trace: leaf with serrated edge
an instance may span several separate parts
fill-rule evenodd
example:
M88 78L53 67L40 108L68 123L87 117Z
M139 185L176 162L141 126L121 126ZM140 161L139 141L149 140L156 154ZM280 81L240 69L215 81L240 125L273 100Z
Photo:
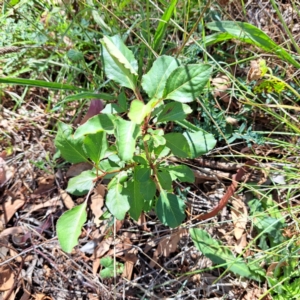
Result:
M162 111L159 115L157 119L157 123L158 122L179 121L185 119L187 115L191 113L192 109L186 104L181 103L177 102L172 102L165 105Z
M87 218L86 208L86 204L85 202L81 204L64 213L58 220L57 223L56 228L58 239L62 248L65 252L70 253L74 246L78 244L78 239L81 233L82 226L86 222Z
M136 140L137 138L140 134L140 129L137 125L136 123L118 118L115 122L116 126L115 131L116 142L116 146L118 150L118 154L121 159L125 161L131 160L133 156L135 150Z
M84 149L91 160L97 165L104 156L108 148L108 145L106 133L103 131L99 131L99 132L85 136L84 141Z
M188 158L190 155L190 148L188 143L185 137L180 133L167 133L169 134L165 134L164 137L166 140L166 146L171 149L172 153L176 156L180 157L181 158Z
M89 170L83 172L79 175L70 179L68 183L68 187L67 187L66 191L74 195L83 195L87 193L93 186L94 184L93 180L97 177L95 173L93 171Z
M169 77L166 83L163 95L163 99L171 99L182 103L194 101L195 98L200 95L200 94L207 83L210 77L212 70L211 66L203 64L190 64L192 65L181 66L174 70Z
M89 134L93 134L99 131L103 130L110 134L113 133L114 125L113 121L115 118L113 115L109 114L99 114L91 118L85 123L77 128L74 135L75 138L79 138L85 135Z
M199 131L200 132L189 133L191 132L184 132L183 135L189 145L190 150L189 153L189 158L195 158L207 153L208 152L214 148L216 144L216 141L212 134L210 134Z
M172 180L178 179L179 181L184 182L193 183L195 180L194 172L187 166L185 165L180 165L176 166L170 166L169 165L168 170L172 178Z
M173 57L169 56L163 55L154 62L152 67L147 74L142 77L142 87L147 93L150 98L155 98L159 99L162 97L166 82L169 76L179 65L179 61Z
M106 197L106 205L112 215L114 215L117 219L122 220L124 219L126 213L130 208L128 200L128 197L121 192L123 188L121 184L117 183L110 189L109 190Z
M156 212L158 216L158 217L163 224L167 225L172 228L174 228L180 225L184 219L185 217L185 206L184 201L174 194L168 193L166 191L162 190L156 204Z
M117 35L112 37L105 36L102 40L103 48L102 47L103 53L104 67L107 77L117 82L122 86L128 87L134 91L136 87L137 73L138 66L133 54L125 45L121 38Z
M141 124L144 120L146 116L150 114L152 109L150 105L146 104L146 106L142 101L138 100L133 100L131 103L128 115L129 119L134 122L138 124Z
M55 145L60 151L63 158L72 163L77 163L84 162L88 161L87 156L83 148L83 139L81 138L74 138L72 135L72 130L71 126L68 125L61 122L59 122L58 125L58 131L57 135L55 139Z
M135 180L127 183L127 186L128 187L124 188L124 194L126 194L128 198L128 201L130 205L129 213L132 218L136 221L138 221L140 215L143 209L144 205L144 198L140 191L140 189L141 183Z

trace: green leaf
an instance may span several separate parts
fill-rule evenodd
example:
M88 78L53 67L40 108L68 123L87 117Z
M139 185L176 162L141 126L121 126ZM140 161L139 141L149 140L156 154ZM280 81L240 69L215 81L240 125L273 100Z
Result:
M74 246L78 244L78 239L81 233L82 226L86 222L87 218L86 207L86 202L81 204L64 213L57 221L56 229L59 242L62 248L65 252L70 253Z
M73 137L72 132L72 127L68 125L61 122L59 122L58 125L58 131L55 140L55 146L60 150L62 157L68 161L68 162L75 163L84 162L88 161L87 156L83 148L83 139L81 138L77 138Z
M118 154L122 160L127 161L132 159L135 150L136 140L137 138L140 134L140 129L135 122L124 120L120 118L117 118L115 122L116 126L115 131L116 142L116 146L118 151Z
M105 72L107 77L115 81L121 85L134 90L136 89L137 76L138 64L133 54L125 45L122 39L117 35L111 37L106 36L101 40L103 45L102 52Z
M173 180L177 179L182 182L194 183L195 179L194 173L188 166L184 165L179 165L177 166L168 166L168 170Z
M216 141L212 134L207 134L203 132L199 131L199 132L192 133L188 132L183 133L183 135L186 139L189 145L190 149L189 154L189 158L195 158L207 153L208 152L214 148L216 144Z
M103 130L110 134L113 133L114 125L113 121L115 117L113 115L107 114L102 114L102 113L93 117L88 120L83 125L79 126L75 132L74 136L75 138L79 138L85 135L89 134L93 134Z
M182 103L187 102L191 102L198 96L199 96L209 79L213 68L209 65L203 64L190 64L192 65L181 66L175 69L171 74L167 80L163 95L163 99L171 99Z
M79 175L70 179L68 182L68 186L66 190L68 192L74 195L78 195L78 196L87 194L89 190L91 190L94 185L94 184L93 180L97 177L95 173L90 170L86 170L88 171L84 171Z
M170 3L170 4L166 10L165 11L160 21L159 22L157 29L156 29L153 41L153 49L156 53L158 51L160 47L167 28L168 23L174 11L178 0L171 0Z
M161 113L158 115L157 122L158 122L179 121L185 119L187 115L191 113L192 109L186 104L181 103L177 102L172 102L165 105Z
M132 180L134 181L128 181L126 189L125 187L123 193L127 195L129 204L130 206L129 213L132 218L136 221L138 221L140 215L143 209L144 205L144 198L140 191L141 185L137 180Z
M114 264L114 260L110 257L105 257L101 259L100 260L100 264L105 267L104 269L100 271L100 275L102 279L114 277L114 271L116 267L116 273L118 274L122 274L124 270L124 266L122 263L116 262Z
M80 100L85 99L99 99L107 101L115 100L116 98L116 97L106 93L101 92L97 93L83 92L74 95L70 95L66 97L65 97L63 101L59 102L59 104L67 103L68 102Z
M9 84L39 87L53 89L64 90L81 91L85 91L85 89L79 88L71 85L59 83L43 81L41 80L22 79L20 78L11 78L8 77L4 78L0 78L0 83Z
M126 195L122 193L123 188L121 184L117 183L110 189L109 190L106 197L106 205L112 215L114 215L117 219L122 220L124 219L126 213L130 208L127 195Z
M188 143L185 137L180 133L167 133L169 134L165 134L164 136L166 140L166 146L171 149L172 153L176 156L180 157L181 158L188 158L190 154L190 148Z
M163 189L168 191L172 189L172 179L169 172L165 169L159 169L157 173L157 176L160 184L162 188Z
M84 149L89 158L96 164L98 164L102 158L104 158L106 152L108 148L107 136L105 131L98 131L97 133L93 134L86 135L84 139Z
M286 50L275 43L269 36L259 29L253 25L247 23L232 21L223 21L221 22L215 22L207 23L206 25L209 29L222 32L229 33L234 38L242 41L248 43L253 44L264 50L268 52L274 53L274 54L295 66L295 67L300 68L300 63L295 60ZM228 36L224 35L224 38L228 39ZM220 40L220 37L217 37L218 41Z
M84 56L82 52L74 49L70 49L67 53L67 57L72 61L75 62L79 62L84 59Z
M154 62L152 67L147 74L142 77L142 87L147 93L150 98L155 98L159 99L162 97L166 82L169 76L179 65L179 61L173 57L169 56L163 55Z
M242 261L242 258L236 258L232 253L229 248L220 245L217 240L213 239L206 231L200 229L192 228L191 227L190 232L193 241L198 250L202 252L205 256L212 260L212 263L226 265L223 267L227 268L234 273L239 275L245 277L257 280L258 279L250 270L246 263Z
M140 185L140 191L143 196L144 199L148 201L153 200L154 197L156 192L156 186L153 180L149 179L148 181L142 183L144 184Z
M144 182L149 180L151 172L151 169L147 166L141 165L143 166L135 166L134 171L134 179L140 182Z
M130 109L128 115L129 119L134 122L138 124L140 124L144 121L145 117L151 113L152 108L151 106L146 104L146 105L141 101L136 99L131 102Z
M166 191L162 190L156 204L156 212L158 216L158 217L162 223L170 227L174 228L180 225L185 218L185 205L183 200L174 194L168 193Z

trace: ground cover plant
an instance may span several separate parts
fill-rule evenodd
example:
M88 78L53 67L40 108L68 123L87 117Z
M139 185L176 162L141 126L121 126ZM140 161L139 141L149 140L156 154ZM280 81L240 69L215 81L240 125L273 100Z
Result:
M299 170L299 65L299 6L297 2L251 1L244 3L233 1L62 1L33 1L5 1L1 4L0 75L1 119L0 183L2 202L0 218L1 268L0 290L4 299L73 299L77 298L98 299L299 299Z

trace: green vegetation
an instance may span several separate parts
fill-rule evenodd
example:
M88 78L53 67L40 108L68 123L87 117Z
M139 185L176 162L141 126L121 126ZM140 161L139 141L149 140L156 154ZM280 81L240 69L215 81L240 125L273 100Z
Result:
M30 158L31 164L39 172L54 174L84 163L90 167L68 178L62 176L66 190L77 203L58 218L55 229L61 247L67 254L75 250L92 217L93 210L90 197L97 185L104 185L103 215L97 217L96 223L107 219L116 228L116 220L140 224L154 219L162 228L189 229L190 238L199 252L212 261L213 267L167 271L177 280L195 274L219 270L216 282L228 274L247 280L254 286L266 286L256 299L263 299L267 295L273 299L300 299L299 247L299 135L300 67L299 34L294 34L275 1L270 2L283 28L280 43L277 36L247 17L247 8L241 3L240 11L243 18L236 19L218 1L156 1L104 0L64 1L6 0L0 6L2 13L0 17L0 105L14 117L26 110L28 122L51 137L56 150L47 152L44 159ZM203 194L217 194L217 184L223 187L223 195L234 175L249 160L256 162L242 179L225 212L211 222L207 221L199 223L189 201ZM218 178L215 190L211 189L211 183L196 177L200 158L221 163L235 163L239 165L233 172ZM125 272L123 261L117 262L115 254L102 258L100 277L105 280ZM15 139L6 128L1 128L0 143L6 156L13 158L17 151ZM35 113L36 107L42 109L46 121L30 120L30 116ZM299 8L295 8L294 20L300 20ZM240 206L235 206L233 202L238 198L242 199ZM106 231L102 238L109 238ZM200 211L205 213L206 205Z

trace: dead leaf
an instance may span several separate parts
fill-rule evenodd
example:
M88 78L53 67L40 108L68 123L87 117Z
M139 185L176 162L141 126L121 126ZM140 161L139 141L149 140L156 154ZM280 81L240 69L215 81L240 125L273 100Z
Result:
M133 270L134 266L138 259L138 258L136 255L138 251L136 249L132 249L127 253L125 254L124 258L125 262L124 269L122 276L124 278L128 278L126 279L131 280Z
M6 291L10 289L13 285L14 281L14 274L9 266L3 266L1 267L0 268L0 291Z
M153 255L153 258L149 266L154 267L160 255L161 256L168 257L169 255L177 250L177 245L181 238L184 236L188 235L188 231L185 229L179 229L178 231L174 232L167 236L162 238L157 247Z
M64 190L59 188L59 192L61 196L63 202L66 207L66 208L70 209L74 207L75 205L75 204L70 195Z
M38 188L32 193L35 195L40 195L46 193L54 188L55 186L54 181L55 183L55 176L53 175L47 175L49 176L41 177L38 181Z
M97 258L93 260L92 271L93 269L93 275L96 276L98 270L100 265L100 260L101 259Z
M95 223L97 227L99 227L102 221L99 219L102 215L103 213L102 208L104 204L104 199L103 195L100 194L96 191L99 190L101 194L101 192L103 192L98 186L98 189L94 189L94 192L92 196L91 197L91 204L90 206L91 210L95 217L94 222Z
M1 156L0 158L0 187L2 186L9 180L14 176L15 172L15 168L12 166L8 167L5 161Z
M98 195L100 195L104 198L105 197L106 189L105 185L101 184L97 184L99 185L96 185L95 189Z
M71 166L68 170L66 174L66 177L74 177L79 175L84 171L91 170L93 167L90 163L84 162L80 163L78 163Z
M2 224L7 224L7 222L11 219L18 209L24 205L25 201L23 200L17 199L19 200L12 201L12 200L5 202L3 206L1 207L4 209L4 213L0 216L0 222L4 223Z
M237 240L239 240L242 236L245 230L247 222L248 216L248 212L244 202L239 199L235 199L231 202L233 207L231 210L232 218L234 226L234 235Z
M110 237L106 239L103 239L101 243L99 245L96 251L96 253L94 259L98 258L102 258L110 248L110 246L113 242L113 238L111 237Z
M152 231L147 227L147 224L145 214L143 211L139 217L138 222L137 220L138 225L140 225L142 229L143 230L147 232L148 232Z
M211 84L216 88L213 90L213 94L214 98L219 98L226 103L230 101L230 96L228 92L228 88L229 89L231 85L230 80L226 75L218 75L218 76L212 79Z
M250 70L248 72L247 77L247 81L249 82L255 80L257 80L261 78L261 70L259 62L259 60L252 60L250 63Z
M238 239L235 245L235 251L240 254L240 252L241 254L247 245L248 245L247 240L245 232L241 237L242 238Z

